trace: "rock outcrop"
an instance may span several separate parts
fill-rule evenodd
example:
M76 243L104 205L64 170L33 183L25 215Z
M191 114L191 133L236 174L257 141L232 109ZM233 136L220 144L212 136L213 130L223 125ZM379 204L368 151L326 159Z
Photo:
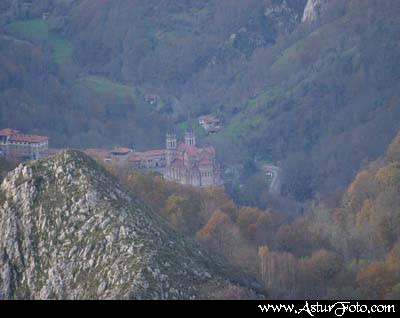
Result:
M0 192L0 299L183 299L208 298L234 286L216 272L216 265L194 244L185 240L167 226L162 219L136 201L120 187L118 183L93 160L78 151L66 151L54 157L20 165L3 180Z
M303 11L307 0L275 0L270 3L264 10L264 16L274 25L276 30L278 34L286 34L292 32L301 20Z
M327 4L330 0L308 0L308 1L305 7L302 19L302 22L309 23L311 23L317 21L321 14L325 9Z

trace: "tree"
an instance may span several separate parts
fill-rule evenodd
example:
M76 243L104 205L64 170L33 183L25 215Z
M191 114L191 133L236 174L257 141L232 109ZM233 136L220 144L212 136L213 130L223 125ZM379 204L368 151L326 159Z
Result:
M6 174L17 166L18 162L15 160L3 157L0 156L0 183L2 180L6 175Z
M267 246L265 245L259 247L258 255L260 259L261 267L260 265L261 278L265 285L266 284L267 286L267 281L269 281L269 279L267 279L267 261L269 253L269 250Z
M244 207L239 209L239 213L237 221L237 223L243 234L249 241L254 241L256 233L256 224L259 217L262 212L256 208Z
M371 299L383 299L387 294L391 292L394 285L393 276L393 272L389 270L385 262L372 262L368 267L357 274L357 281L363 293L364 297Z
M390 162L396 161L400 161L400 130L390 145L387 152L386 156L386 160L387 160Z
M399 300L400 298L400 283L399 283L392 288L392 289L385 297L386 300Z
M230 218L227 214L219 210L216 210L205 225L201 229L197 234L196 239L210 251L222 256L225 260L231 264L256 272L257 264L257 250L246 242L241 235L238 227Z
M311 198L313 193L312 184L312 178L313 168L312 163L305 153L297 153L288 157L283 164L282 190L284 194L288 194L293 196L297 200L301 201L305 201Z
M232 233L232 228L233 224L228 215L218 210L212 214L212 215L205 226L200 230L197 236L200 242L204 243L211 249L221 254L225 254L227 250L229 241L229 237Z
M338 255L333 252L325 250L319 250L312 253L310 257L302 259L299 264L300 276L300 288L302 291L303 297L309 297L322 298L326 295L328 287L334 282L343 267L343 260Z
M192 207L190 201L185 197L173 194L173 195L169 196L165 203L165 205L162 209L162 213L167 216L170 221L176 228L180 229L184 229L184 226L188 223L186 223L192 209L190 208Z

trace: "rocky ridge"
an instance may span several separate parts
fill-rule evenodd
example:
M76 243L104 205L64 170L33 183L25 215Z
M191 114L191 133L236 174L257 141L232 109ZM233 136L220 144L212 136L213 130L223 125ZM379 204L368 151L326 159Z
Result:
M308 0L308 1L305 7L302 19L302 22L311 23L317 21L322 12L325 10L327 4L328 4L329 0Z
M172 230L159 218L126 193L100 166L87 156L77 151L68 151L51 158L20 165L3 180L0 193L0 299L189 299L213 297L213 293L219 293L233 285L216 273L214 263L192 243L186 241Z

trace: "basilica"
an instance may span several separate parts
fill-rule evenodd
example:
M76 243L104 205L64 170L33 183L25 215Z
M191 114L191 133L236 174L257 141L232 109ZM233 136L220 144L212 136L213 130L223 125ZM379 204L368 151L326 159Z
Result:
M196 138L192 128L190 126L185 134L184 141L179 144L175 133L171 133L167 134L166 141L166 167L164 173L164 177L168 180L174 181L181 184L201 187L214 186L218 186L222 184L220 173L220 170L216 162L215 150L212 146L200 147L196 146Z

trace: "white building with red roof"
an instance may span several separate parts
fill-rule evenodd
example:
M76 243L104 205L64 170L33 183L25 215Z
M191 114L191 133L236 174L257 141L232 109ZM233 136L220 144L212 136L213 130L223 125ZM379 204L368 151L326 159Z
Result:
M222 184L220 174L220 170L216 162L215 150L212 146L200 147L196 147L196 139L193 131L190 126L185 135L185 141L178 144L177 139L175 134L167 134L166 145L166 167L164 175L166 179L186 185L190 185L199 187L218 186Z
M37 159L48 156L48 144L49 138L46 136L24 134L17 130L6 128L0 130L0 151L3 155L12 157L20 159Z

